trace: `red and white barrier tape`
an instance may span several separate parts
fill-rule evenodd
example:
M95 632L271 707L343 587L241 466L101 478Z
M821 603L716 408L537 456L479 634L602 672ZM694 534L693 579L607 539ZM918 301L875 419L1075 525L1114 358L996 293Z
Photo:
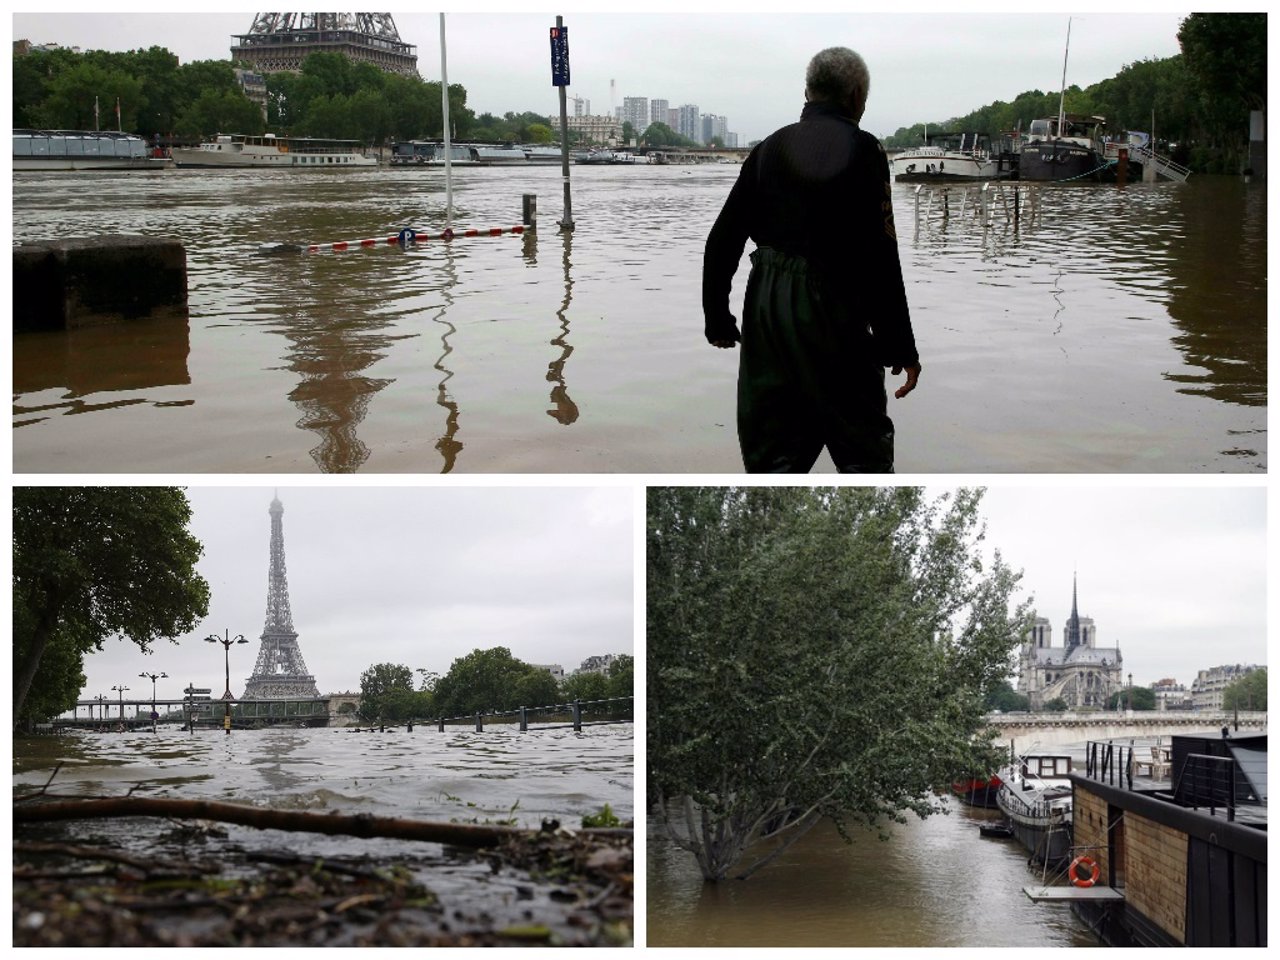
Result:
M471 229L456 231L447 229L436 235L430 235L422 231L414 231L412 242L422 243L431 240L449 240L485 236L499 236L505 234L523 234L527 227L520 225L510 227L498 227L486 229ZM305 252L312 253L329 250L336 251L344 251L356 248L365 248L383 245L398 245L401 241L401 234L382 238L376 238L353 241L342 241L326 244L308 244Z

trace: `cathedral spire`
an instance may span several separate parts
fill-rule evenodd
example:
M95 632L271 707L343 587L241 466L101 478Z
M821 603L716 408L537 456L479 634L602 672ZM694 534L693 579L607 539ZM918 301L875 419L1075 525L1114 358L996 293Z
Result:
M1080 627L1080 618L1078 613L1077 592L1077 586L1078 574L1073 570L1072 610L1066 627L1065 646L1067 654L1082 643L1082 639Z

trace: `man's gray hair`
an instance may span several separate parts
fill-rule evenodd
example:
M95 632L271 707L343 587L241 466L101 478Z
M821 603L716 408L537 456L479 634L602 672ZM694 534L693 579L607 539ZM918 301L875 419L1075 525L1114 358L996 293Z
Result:
M849 108L854 121L860 121L864 111L870 83L869 72L864 59L853 50L843 47L831 47L821 51L811 59L806 72L806 91L810 100L831 102Z

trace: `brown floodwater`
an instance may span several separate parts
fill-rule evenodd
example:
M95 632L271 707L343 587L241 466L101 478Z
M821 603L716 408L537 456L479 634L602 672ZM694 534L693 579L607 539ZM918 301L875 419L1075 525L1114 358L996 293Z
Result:
M909 813L906 825L890 824L888 841L881 841L873 831L855 831L847 845L831 827L821 824L768 866L745 881L704 882L692 856L664 838L655 816L650 817L647 851L647 942L650 946L1003 947L1098 946L1099 942L1065 904L1033 904L1021 889L1042 879L1039 871L1027 865L1027 852L1013 839L980 838L979 825L1000 819L999 811L975 809L953 801L950 813L922 820Z
M432 234L444 227L444 173L421 169L315 173L174 170L156 174L14 175L13 228L16 241L107 233L146 234L178 238L188 249L189 319L14 338L14 468L21 473L74 472L735 472L741 469L734 428L735 355L703 341L699 293L702 244L739 168L716 165L573 168L574 233L560 235L560 169L455 169L455 228L518 224L523 193L538 195L539 233L310 254L264 254L269 245L387 237L408 225ZM920 389L890 407L898 428L898 472L1266 472L1266 187L1229 178L1193 177L1187 184L1046 187L1039 221L983 230L957 217L914 230L912 189L894 187L904 272L924 368ZM746 262L733 292L740 304Z

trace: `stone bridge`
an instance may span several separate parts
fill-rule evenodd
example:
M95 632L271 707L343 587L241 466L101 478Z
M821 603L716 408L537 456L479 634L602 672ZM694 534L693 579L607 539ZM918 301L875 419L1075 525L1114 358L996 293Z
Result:
M1006 746L1012 740L1017 750L1043 750L1084 743L1093 740L1128 739L1152 739L1179 734L1219 734L1224 726L1236 731L1237 714L1224 712L1099 711L1086 713L1009 713L988 715L988 723L999 732L996 741ZM1239 732L1266 733L1267 712L1242 712L1238 714Z

